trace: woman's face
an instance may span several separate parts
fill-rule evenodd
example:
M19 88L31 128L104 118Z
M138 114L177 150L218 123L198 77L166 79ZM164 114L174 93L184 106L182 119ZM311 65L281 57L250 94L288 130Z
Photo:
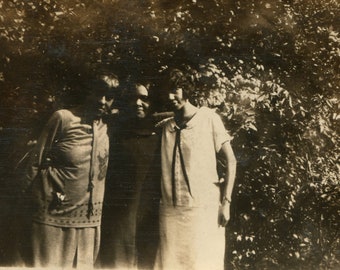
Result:
M186 103L187 101L183 96L183 89L181 88L175 88L177 89L170 90L168 93L168 98L172 107L173 111L176 111L181 110Z
M134 113L137 118L144 118L148 115L150 106L149 94L147 89L143 85L137 84L139 85L136 85L135 91L130 101L130 105L132 108Z
M113 99L113 94L108 92L114 90L112 89L108 90L106 89L104 90L98 89L94 91L89 95L88 94L86 105L86 110L91 112L94 116L100 117L107 113L109 108L111 107L114 100Z

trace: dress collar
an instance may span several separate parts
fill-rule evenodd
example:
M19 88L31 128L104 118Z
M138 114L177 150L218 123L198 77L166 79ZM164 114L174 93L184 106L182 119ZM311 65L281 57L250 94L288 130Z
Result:
M191 129L195 126L198 121L197 119L199 119L198 115L200 114L201 110L201 108L199 108L188 121L184 124L180 126L176 124L175 119L173 118L170 129L171 132L176 132L178 130L186 130Z

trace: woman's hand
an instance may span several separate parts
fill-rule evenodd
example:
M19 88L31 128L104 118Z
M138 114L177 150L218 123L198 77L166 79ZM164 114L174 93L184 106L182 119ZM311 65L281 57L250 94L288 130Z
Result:
M219 208L218 219L219 226L225 227L227 224L230 218L230 201L228 200L223 200L222 203Z

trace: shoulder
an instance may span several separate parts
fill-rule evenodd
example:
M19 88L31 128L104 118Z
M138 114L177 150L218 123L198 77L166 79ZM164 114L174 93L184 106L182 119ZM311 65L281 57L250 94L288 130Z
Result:
M59 124L57 123L62 122L63 117L63 113L62 110L58 110L54 112L53 112L48 121L47 125L50 125L48 126Z
M215 109L211 109L206 107L201 107L199 113L199 115L196 120L199 123L210 126L215 130L225 131L226 129L220 114L215 111Z
M170 118L166 118L158 122L155 126L157 128L164 129L168 129L166 128L172 127L175 122L174 121L174 117L168 117Z
M220 117L216 112L214 109L211 109L207 107L201 107L199 110L198 116L199 114L200 118L210 119L214 120L215 119L220 119Z
M51 115L50 120L54 119L55 120L62 120L66 118L70 118L72 114L69 110L63 109L61 109L56 111Z
M58 110L54 113L57 115L61 118L64 119L73 118L76 116L69 110L65 109L62 109Z
M79 116L75 115L71 110L65 109L62 109L55 111L55 113L51 116L56 118L57 119L58 119L64 123L76 121L79 121Z
M64 129L62 128L66 127L64 126L71 122L74 121L75 117L73 113L70 111L66 109L61 109L56 111L51 115L51 116L47 124L47 127L51 129L60 128Z

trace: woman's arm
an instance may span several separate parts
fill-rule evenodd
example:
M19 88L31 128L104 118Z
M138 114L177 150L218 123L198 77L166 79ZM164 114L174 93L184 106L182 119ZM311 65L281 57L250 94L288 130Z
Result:
M219 225L224 226L222 227L226 226L230 218L230 210L231 198L235 180L236 172L236 159L234 153L230 144L230 142L225 142L222 146L220 151L224 156L226 160L225 182L225 186L222 192L222 202L219 213Z
M61 127L62 118L61 114L57 110L51 117L44 128L29 158L30 158L28 165L26 169L25 180L25 189L30 185L37 175L42 167L47 165L48 161L48 153L55 139L57 134Z

